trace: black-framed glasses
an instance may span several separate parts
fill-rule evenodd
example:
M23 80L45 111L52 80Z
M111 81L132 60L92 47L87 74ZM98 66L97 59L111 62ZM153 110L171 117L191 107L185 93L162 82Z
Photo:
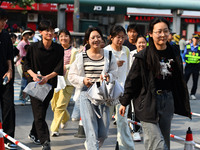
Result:
M165 36L168 36L170 33L169 29L163 29L165 30L160 30L152 32L154 33L158 36L162 36L162 34L163 32Z

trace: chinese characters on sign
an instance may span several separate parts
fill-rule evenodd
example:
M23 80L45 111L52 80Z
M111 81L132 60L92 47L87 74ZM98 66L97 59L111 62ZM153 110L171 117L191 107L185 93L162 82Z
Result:
M94 6L93 10L96 11L102 11L103 10L103 6ZM110 12L115 11L115 6L107 6L106 9L106 11L112 11Z

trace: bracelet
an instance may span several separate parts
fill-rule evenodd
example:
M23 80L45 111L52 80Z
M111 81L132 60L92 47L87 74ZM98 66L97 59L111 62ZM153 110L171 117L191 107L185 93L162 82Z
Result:
M7 69L12 71L14 69L11 68Z

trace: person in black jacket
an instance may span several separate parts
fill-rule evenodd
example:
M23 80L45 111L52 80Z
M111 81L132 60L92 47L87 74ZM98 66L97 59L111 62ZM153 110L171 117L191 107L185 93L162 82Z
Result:
M133 98L135 113L137 117L141 122L143 128L145 149L149 150L154 149L170 150L170 135L171 121L173 117L173 113L185 116L191 118L189 99L189 96L186 84L183 77L182 61L179 50L175 47L170 45L167 41L170 31L169 25L168 21L162 18L156 18L150 22L149 29L150 34L149 43L149 47L141 51L135 55L135 60L133 64L126 80L125 87L124 95L119 99L122 105L119 110L121 115L123 116L125 112L126 107L130 102Z

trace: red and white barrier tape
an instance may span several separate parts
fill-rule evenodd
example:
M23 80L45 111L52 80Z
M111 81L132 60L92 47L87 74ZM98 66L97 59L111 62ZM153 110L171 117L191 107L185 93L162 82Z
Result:
M8 135L7 134L0 130L0 135L2 135L9 140L14 143L18 146L24 149L25 150L31 150L31 149L18 141Z
M200 117L200 114L191 112L191 116L192 115Z
M185 139L181 137L171 134L170 133L170 137L181 141L185 141ZM193 141L195 147L200 148L200 144L198 144Z
M142 126L141 123L128 119L127 118L128 123L130 123L140 126Z

